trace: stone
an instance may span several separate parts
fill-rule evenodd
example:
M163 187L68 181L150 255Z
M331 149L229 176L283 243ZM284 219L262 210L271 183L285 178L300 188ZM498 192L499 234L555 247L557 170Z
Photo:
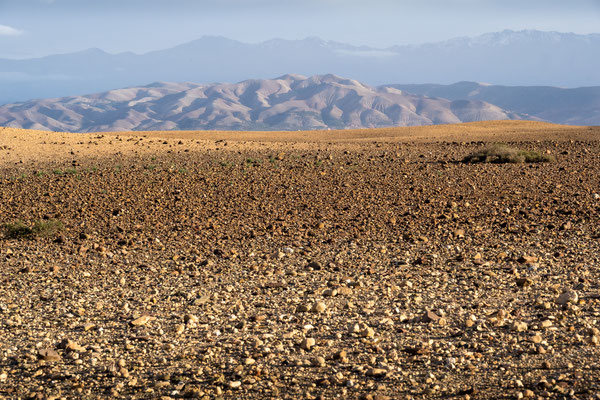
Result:
M97 326L93 323L87 322L89 323L85 323L83 326L84 331L89 331L95 328Z
M317 367L324 367L326 364L325 360L323 357L320 356L313 358L311 361L312 366Z
M523 255L517 259L518 262L522 264L533 264L538 262L538 257Z
M312 312L317 313L321 313L325 311L327 307L325 303L321 302L316 302L311 309Z
M522 321L515 321L512 325L511 329L514 331L520 332L524 332L525 331L528 329L528 324Z
M47 348L46 348L38 350L38 357L46 361L60 361L61 357L55 350Z
M370 368L366 371L366 375L370 377L382 377L386 375L387 374L387 370L380 368Z
M516 285L519 287L528 287L532 286L533 282L530 278L517 278L516 281Z
M569 303L574 304L578 302L579 298L577 292L571 289L567 289L569 290L564 290L560 296L555 300L556 303L560 305L565 305Z
M85 352L86 348L69 339L66 339L61 342L60 348L64 349L68 351L81 352Z
M368 338L372 338L375 336L375 332L373 328L367 326L359 332L359 334L361 337Z
M313 338L304 338L300 344L300 346L301 348L307 351L310 351L312 347L314 347L316 343L315 339Z
M444 318L432 311L428 310L422 318L424 322L428 322L431 323L431 322L440 324L441 325L445 325L446 323L446 319Z
M143 326L147 324L149 322L156 319L157 318L147 315L142 315L142 316L130 322L131 325L136 326Z
M237 389L241 387L242 383L241 381L230 381L228 385L231 389Z
M547 320L542 321L541 326L543 328L548 328L552 327L553 324L551 320L545 319Z

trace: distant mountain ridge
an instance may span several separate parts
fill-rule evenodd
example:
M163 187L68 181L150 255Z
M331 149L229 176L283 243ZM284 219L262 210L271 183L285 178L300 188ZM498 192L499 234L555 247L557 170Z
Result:
M410 126L490 120L523 119L537 119L526 115L508 111L480 100L459 100L453 101L410 94L389 86L375 88L356 81L329 74L309 77L290 75L268 80L248 80L235 84L156 83L149 85L116 90L90 95L31 101L0 106L0 126L72 132L88 132L134 130L294 130L360 128L396 126Z
M139 55L132 53L110 54L98 49L26 60L14 60L0 59L0 104L32 99L86 94L122 87L139 86L156 81L183 82L238 82L248 78L265 79L293 72L307 76L332 73L342 76L349 76L371 85L379 85L391 82L432 82L446 84L461 81L491 82L500 85L544 85L570 87L600 86L600 34L580 35L568 33L529 31L503 31L470 38L458 38L431 44L396 46L382 49L365 46L356 46L314 38L299 40L274 39L262 43L250 44L219 37L209 36L171 48Z
M528 115L547 121L555 123L575 125L600 125L600 86L569 89L543 86L505 86L493 85L471 82L460 82L450 85L426 84L394 84L389 86L414 94L432 97L438 97L453 100L479 100L491 103L501 108Z

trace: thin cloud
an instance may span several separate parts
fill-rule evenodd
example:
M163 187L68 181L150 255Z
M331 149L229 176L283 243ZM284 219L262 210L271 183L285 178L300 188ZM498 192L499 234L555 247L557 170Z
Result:
M20 30L6 25L1 25L0 23L0 36L16 36L20 35L24 32Z

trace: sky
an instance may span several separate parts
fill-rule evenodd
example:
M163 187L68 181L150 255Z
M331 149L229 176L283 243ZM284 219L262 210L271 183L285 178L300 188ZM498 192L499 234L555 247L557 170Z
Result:
M59 53L67 53L96 47L112 53L130 51L141 53L170 47L209 35L215 35L252 43L278 38L289 39L301 39L311 36L357 45L385 48L394 45L434 42L462 36L471 36L508 29L532 29L586 34L600 32L600 0L343 0L0 0L0 58L30 58Z

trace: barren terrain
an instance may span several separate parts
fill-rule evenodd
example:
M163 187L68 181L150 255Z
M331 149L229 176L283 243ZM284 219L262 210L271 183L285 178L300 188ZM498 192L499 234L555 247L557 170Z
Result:
M595 398L600 389L600 128L567 127L531 122L493 122L459 125L353 131L287 132L143 132L100 134L66 134L0 128L0 224L10 225L0 236L0 394L6 398L372 398ZM537 164L462 164L461 158L491 142L504 142L518 148L555 156L556 162ZM20 237L14 229L19 221L30 230Z
M451 101L441 98L418 96L390 87L372 87L356 81L330 74L308 77L288 74L275 79L254 79L232 84L208 84L158 82L144 86L123 88L89 95L27 101L23 103L0 105L0 125L8 127L71 132L198 130L212 130L216 129L242 131L273 130L352 129L398 126L416 126L494 120L541 120L535 116L504 110L492 104L479 100L462 99Z

